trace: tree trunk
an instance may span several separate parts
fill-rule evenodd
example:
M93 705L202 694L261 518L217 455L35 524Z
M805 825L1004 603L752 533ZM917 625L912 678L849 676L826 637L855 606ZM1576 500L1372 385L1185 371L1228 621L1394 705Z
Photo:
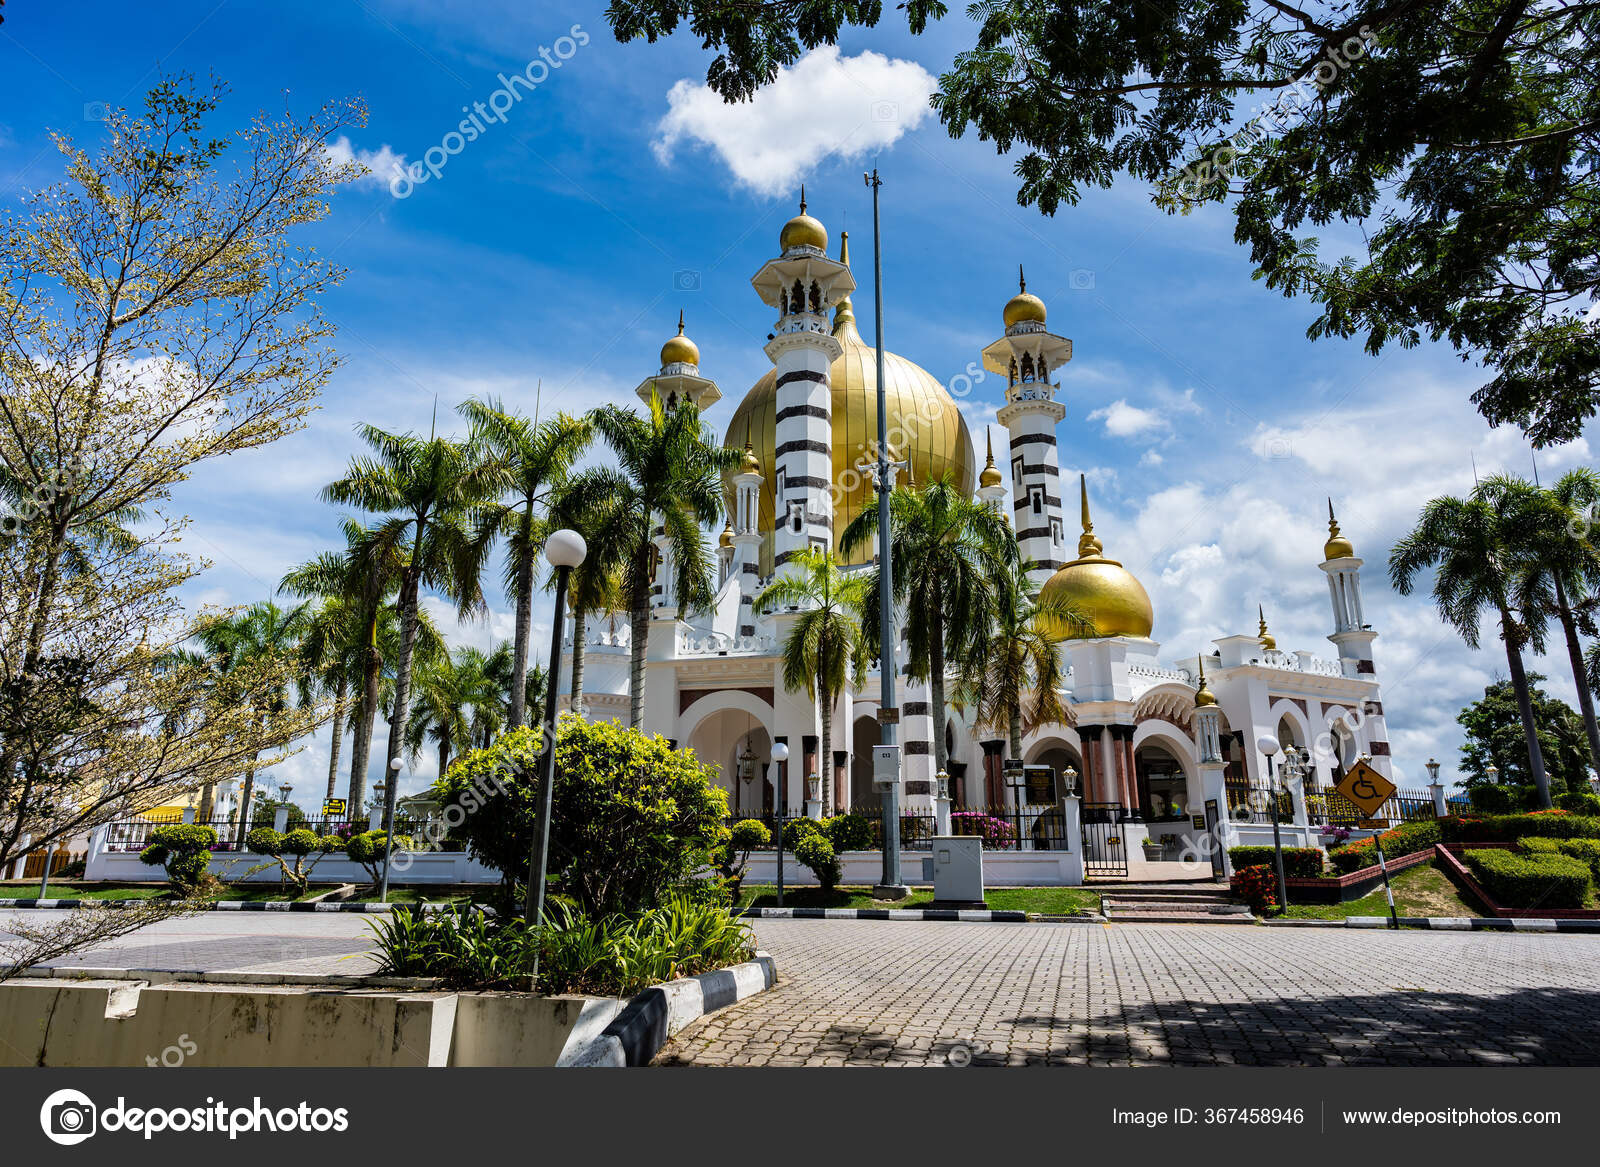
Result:
M413 654L417 635L421 566L418 559L425 544L425 520L418 515L412 553L412 562L406 570L401 592L401 638L395 666L395 691L386 756L385 781L387 785L386 807L393 805L397 773L393 763L402 755L410 708Z
M930 637L931 664L930 693L933 721L934 753L937 773L948 770L948 757L945 732L946 720L945 691L945 656L943 636L944 623L942 607L942 590L936 578L933 583L933 613L936 627Z
M1525 737L1530 766L1541 807L1547 809L1552 808L1548 779L1537 734L1529 687L1520 654L1520 647L1515 636L1510 612L1501 609L1502 635L1506 648L1508 665Z
M326 798L331 799L335 797L336 785L342 749L342 740L346 730L347 718L348 678L341 673L337 684L335 696L335 710L331 729L330 760L326 794Z
M450 756L450 741L448 736L442 736L438 746L439 760L439 776L443 777L448 768Z
M255 767L253 764L246 769L244 784L242 788L239 809L239 818L235 839L236 849L243 850L244 841L250 830L250 820L254 790Z
M574 625L570 693L570 709L582 718L585 713L583 695L585 643L586 634L587 613L581 609L574 611Z
M532 616L532 596L535 560L531 542L532 507L531 499L523 515L523 537L522 554L517 567L516 586L516 606L512 679L507 729L514 730L524 725L526 716L526 688ZM554 617L559 621L563 615L557 612Z
M201 787L197 812L196 822L202 825L208 824L213 819L215 811L215 785L210 782Z
M1592 692L1589 685L1583 659L1583 653L1571 608L1561 581L1557 577L1555 587L1559 616L1565 636L1571 668L1590 750L1591 762L1597 775L1600 775L1600 725L1597 725Z
M1020 760L1023 755L1022 738L1023 734L1021 711L1018 707L1012 711L1008 727L1009 744L1012 758Z
M353 746L348 795L349 811L352 817L359 817L365 809L366 783L370 762L371 743L374 735L383 660L376 644L378 618L375 613L371 626L367 660L364 664L362 697Z
M630 728L640 729L642 725L645 684L645 664L650 618L648 606L636 604L631 614L630 679Z
M832 761L831 738L833 702L829 694L819 685L819 706L821 737L819 752L819 775L821 779L820 797L823 816L831 815L830 807L832 796Z

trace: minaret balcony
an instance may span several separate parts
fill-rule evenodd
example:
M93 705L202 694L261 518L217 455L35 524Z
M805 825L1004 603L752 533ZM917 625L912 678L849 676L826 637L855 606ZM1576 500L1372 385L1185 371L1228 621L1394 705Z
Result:
M825 315L809 312L789 314L779 319L775 327L775 333L782 335L790 335L798 333L822 333L831 335L831 328Z

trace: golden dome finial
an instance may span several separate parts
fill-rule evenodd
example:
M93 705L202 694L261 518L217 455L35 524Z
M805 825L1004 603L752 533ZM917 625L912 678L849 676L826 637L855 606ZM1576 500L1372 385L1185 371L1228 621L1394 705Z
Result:
M1007 329L1021 322L1035 322L1041 325L1045 324L1047 315L1046 308L1042 300L1026 291L1025 275L1021 264L1019 264L1019 292L1005 306L1003 312L1003 322Z
M833 330L836 336L848 326L853 326L855 322L852 299L846 295L837 302ZM848 241L848 231L841 231L839 255L839 261L848 268L850 264Z
M1331 496L1328 501L1329 521L1329 537L1324 547L1325 561L1353 557L1355 553L1352 542L1342 535L1334 511Z
M986 488L997 486L1003 482L1003 476L996 466L994 461L992 443L992 432L986 427L987 460L985 468L981 471L979 479L980 486Z
M744 455L741 469L741 473L748 474L759 474L761 469L761 462L753 450L751 429L752 423L750 418L747 414L746 423L746 432L744 448Z
M1197 708L1209 707L1217 705L1217 699L1207 686L1204 670L1204 658L1203 653L1198 659L1199 671L1198 687L1195 696L1194 703Z
M719 539L719 546L724 549L732 546L733 540L733 532L731 524L731 517L726 522Z
M1276 642L1274 637L1269 633L1264 614L1264 608L1258 604L1258 613L1259 619L1258 636L1263 649L1267 651L1276 651Z
M825 252L827 248L828 238L826 229L818 220L808 215L804 187L802 183L799 214L786 223L780 233L780 249L786 253L792 248L803 246L814 247Z
M1080 497L1082 533L1078 546L1079 559L1084 559L1102 556L1103 544L1094 534L1088 498L1085 474L1080 473Z
M677 334L664 344L660 353L660 360L662 368L674 364L686 364L698 366L700 362L700 353L696 344L684 335L685 325L683 312L680 308Z

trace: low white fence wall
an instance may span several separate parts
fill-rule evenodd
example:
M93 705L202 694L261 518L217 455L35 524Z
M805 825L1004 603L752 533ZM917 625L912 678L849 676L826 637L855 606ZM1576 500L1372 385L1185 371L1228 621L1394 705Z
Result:
M987 886L1073 886L1081 884L1073 854L1066 851L1006 851L996 850L983 853L984 879ZM874 885L880 882L882 874L881 852L874 850L845 852L840 855L842 866L841 884ZM773 851L752 852L744 877L744 885L776 883L777 853ZM931 852L906 850L901 855L902 878L909 884L931 884L931 878L924 878L922 860L931 857ZM811 872L796 861L792 853L785 852L784 873L786 886L816 885L817 881Z
M478 862L465 852L402 852L395 855L390 882L397 884L498 884L501 880L499 872ZM84 879L93 881L144 882L165 879L163 869L141 863L136 852L97 852L88 858ZM214 852L209 869L212 874L227 882L275 883L281 878L279 866L272 857L245 852ZM318 860L311 874L315 883L370 883L371 877L363 866L335 853Z

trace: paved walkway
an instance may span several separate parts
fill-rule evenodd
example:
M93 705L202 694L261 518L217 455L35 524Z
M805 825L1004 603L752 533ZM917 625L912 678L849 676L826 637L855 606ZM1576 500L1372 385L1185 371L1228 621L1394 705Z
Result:
M779 987L699 1022L670 1042L658 1061L686 1065L1010 1065L1043 1064L1445 1065L1486 1064L1600 1065L1600 937L1238 928L1177 925L1022 925L762 920L755 925L762 945L778 959Z

